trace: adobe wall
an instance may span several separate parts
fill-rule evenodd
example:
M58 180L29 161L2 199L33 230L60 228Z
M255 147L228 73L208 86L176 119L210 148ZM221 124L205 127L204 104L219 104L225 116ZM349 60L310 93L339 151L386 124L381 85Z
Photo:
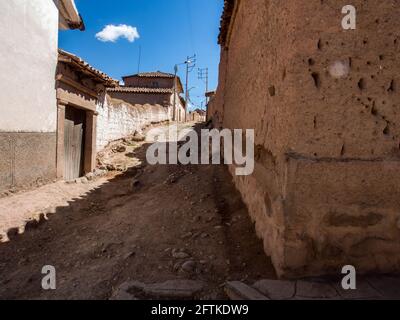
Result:
M174 94L170 95L169 105L172 106L175 104L176 107L175 112L176 112L175 119L174 118L174 111L172 107L170 109L170 120L174 120L178 122L185 122L185 111L186 113L185 107L181 100L179 93L175 93L175 97L174 99Z
M292 277L322 274L339 274L342 265L354 264L359 272L391 272L400 270L400 93L399 82L400 60L395 58L399 49L400 3L393 1L350 1L357 9L357 30L344 31L341 26L341 8L349 3L337 0L277 1L255 0L241 2L233 27L228 49L222 50L219 88L211 108L214 123L230 128L256 129L256 170L250 177L233 177L256 224L257 233L264 239L265 251L271 256L279 276Z
M154 123L158 123L170 120L170 113L169 108L166 108L160 105L152 105L148 104L140 105L132 105L124 101L112 98L108 96L103 103L98 105L97 110L98 114L97 119L97 151L101 151L110 142L132 135L137 131L140 132L146 127Z
M158 104L168 106L170 103L172 93L160 94L137 93L123 92L111 92L111 91L107 93L111 97L115 99L126 101L128 103L133 105L138 104Z

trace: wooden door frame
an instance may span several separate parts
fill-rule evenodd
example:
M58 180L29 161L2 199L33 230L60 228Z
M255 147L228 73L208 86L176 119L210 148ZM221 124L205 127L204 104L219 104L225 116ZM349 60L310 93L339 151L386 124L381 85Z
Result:
M85 123L86 121L84 136L84 150L83 155L84 159L83 164L84 175L91 172L96 168L96 142L97 112L76 105L64 100L58 99L57 102L57 156L56 160L57 174L57 179L64 179L64 160L65 162L64 150L65 117L65 111L67 106L84 111L86 116Z

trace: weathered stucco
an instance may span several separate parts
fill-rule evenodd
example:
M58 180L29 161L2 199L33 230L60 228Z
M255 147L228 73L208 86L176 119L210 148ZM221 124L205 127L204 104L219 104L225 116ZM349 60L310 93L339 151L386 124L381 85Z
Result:
M132 135L137 131L140 132L146 127L154 123L158 123L170 120L170 114L169 109L161 105L156 104L154 105L147 104L139 105L132 105L122 100L114 99L109 96L107 96L101 104L98 104L97 110L98 114L97 121L97 150L100 151L110 142Z
M0 11L2 16L0 24L0 64L2 68L0 74L1 93L0 98L1 111L0 124L0 132L55 132L57 115L56 102L56 96L54 80L57 62L58 30L58 20L59 14L53 0L13 0L13 1L0 1Z
M0 26L0 63L1 67L0 78L1 89L0 100L0 191L15 188L27 188L53 180L56 176L56 129L57 115L55 81L57 58L59 12L52 0L14 0L0 2L1 21Z
M399 49L400 5L397 1L355 0L351 2L357 9L357 29L345 31L341 26L343 1L336 0L280 1L253 0L241 1L230 34L221 52L220 79L217 94L210 104L208 112L217 127L256 129L256 170L250 177L233 177L256 223L257 233L264 239L265 251L271 257L279 275L289 277L332 273L338 274L342 265L354 264L359 272L387 272L400 270L400 126L400 92L398 87L400 62L396 55Z

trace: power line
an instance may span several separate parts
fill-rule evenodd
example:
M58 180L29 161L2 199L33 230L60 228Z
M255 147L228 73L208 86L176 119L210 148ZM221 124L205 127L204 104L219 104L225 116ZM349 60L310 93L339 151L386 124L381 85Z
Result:
M205 96L208 91L209 77L209 69L207 68L199 68L198 71L198 79L201 80L205 81ZM206 97L206 103L208 103L208 97Z

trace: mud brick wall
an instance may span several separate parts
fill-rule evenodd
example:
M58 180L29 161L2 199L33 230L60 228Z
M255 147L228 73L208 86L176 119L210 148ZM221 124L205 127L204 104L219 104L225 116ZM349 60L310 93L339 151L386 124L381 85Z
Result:
M227 128L256 129L256 170L250 177L233 177L255 222L258 235L263 238L266 253L271 256L279 276L292 277L322 274L338 274L343 265L352 264L361 272L388 272L400 270L400 58L400 2L393 0L382 1L296 0L277 1L271 0L241 1L232 25L229 41L222 46L219 87L212 103L212 114L214 121ZM353 4L357 10L357 30L342 30L342 6Z
M141 132L146 127L152 124L167 121L170 119L170 114L169 109L160 105L152 105L148 104L140 105L132 105L126 102L107 96L103 103L97 107L98 116L97 119L97 150L100 151L111 142L128 136L133 134L137 131Z

